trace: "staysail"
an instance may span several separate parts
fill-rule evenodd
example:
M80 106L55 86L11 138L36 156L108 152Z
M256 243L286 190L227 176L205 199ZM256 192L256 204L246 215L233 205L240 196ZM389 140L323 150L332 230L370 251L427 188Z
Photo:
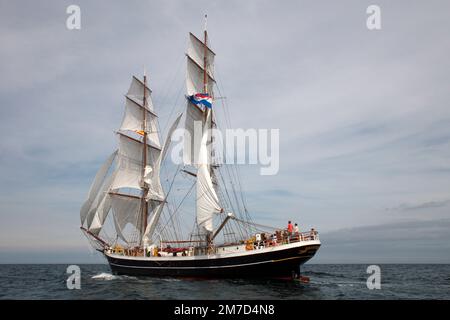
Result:
M200 149L197 176L197 184L196 188L197 194L196 204L197 216L197 225L199 226L201 233L209 233L213 231L213 215L222 211L216 192L213 185L210 173L211 158L208 146L208 142L210 139L210 131L208 128L208 123L210 123L211 112L208 112L208 114L204 128Z
M152 210L153 213L144 233L143 238L145 242L150 243L157 224L161 215L164 205L164 201L159 203L152 203L156 207ZM152 171L152 174L159 176L161 164L165 157L169 148L171 141L171 137L176 128L177 128L183 114L180 114L176 119L170 128L167 135L163 148L154 171Z
M86 220L86 225L88 226L88 230L92 231L92 228L96 229L99 227L96 223L101 221L101 226L107 215L109 210L108 203L109 199L108 198L108 192L110 191L112 179L113 175L106 178L104 183L93 203L88 213ZM96 221L94 224L94 219ZM103 210L107 210L106 212Z
M89 212L96 209L95 202L96 198L99 196L99 192L104 182L108 172L112 165L117 155L117 151L114 151L103 164L98 171L96 175L88 193L88 196L80 211L81 225L84 225L88 217Z

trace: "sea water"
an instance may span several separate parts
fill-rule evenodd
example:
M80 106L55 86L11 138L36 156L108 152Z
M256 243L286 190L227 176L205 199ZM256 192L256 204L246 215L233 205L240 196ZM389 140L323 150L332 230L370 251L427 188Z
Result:
M368 274L367 269L368 265L358 264L307 264L302 267L302 274L311 278L307 284L289 280L265 279L189 279L137 277L112 275L108 265L79 265L81 273L80 289L67 289L67 278L71 275L66 273L68 265L41 265L25 264L23 265L0 265L0 299L171 299L450 299L450 265L404 264L393 264L379 265L381 269L381 288L370 290L367 285Z

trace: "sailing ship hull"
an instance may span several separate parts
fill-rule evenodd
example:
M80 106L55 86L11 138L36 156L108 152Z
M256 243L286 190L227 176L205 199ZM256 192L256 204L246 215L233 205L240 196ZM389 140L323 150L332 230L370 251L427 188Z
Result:
M136 257L127 257L113 254L105 253L107 259L113 273L121 275L148 276L200 277L224 277L235 278L266 277L288 277L300 274L300 266L312 258L320 246L320 241L315 240L297 244L285 245L269 249L254 250L241 254L225 256L216 255L208 256L152 258Z

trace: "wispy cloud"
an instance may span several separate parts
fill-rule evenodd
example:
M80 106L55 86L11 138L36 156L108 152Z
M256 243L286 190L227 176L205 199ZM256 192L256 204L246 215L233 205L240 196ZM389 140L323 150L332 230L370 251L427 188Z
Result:
M403 203L396 207L388 208L385 210L400 211L404 211L417 210L433 208L439 208L448 206L450 203L450 199L446 199L448 200L430 201L415 204L411 204Z
M263 223L282 225L289 219L300 221L305 228L312 226L322 230L397 222L422 216L437 219L447 216L450 170L450 119L448 77L450 44L448 40L448 4L436 3L381 1L383 29L374 33L365 27L366 9L370 1L349 2L347 6L331 1L303 4L297 1L286 1L281 7L272 1L198 1L194 3L167 1L108 3L107 11L103 2L77 1L82 10L82 30L72 32L65 28L66 2L43 1L36 5L23 1L3 2L0 12L1 61L0 86L0 243L21 247L33 243L50 244L63 238L60 243L81 245L85 243L78 230L78 212L97 168L115 147L114 133L122 117L123 99L131 74L141 73L145 64L149 73L155 103L163 129L170 118L185 107L182 102L187 31L201 32L203 12L208 11L211 44L217 54L217 78L227 102L233 126L244 128L280 128L280 172L277 176L261 177L255 166L240 167L250 212ZM398 208L404 215L396 215L384 208ZM218 102L215 109L220 115L222 106Z
M337 261L351 263L450 263L450 219L421 221L413 220L403 222L343 229L321 234L322 247L315 262L333 262Z

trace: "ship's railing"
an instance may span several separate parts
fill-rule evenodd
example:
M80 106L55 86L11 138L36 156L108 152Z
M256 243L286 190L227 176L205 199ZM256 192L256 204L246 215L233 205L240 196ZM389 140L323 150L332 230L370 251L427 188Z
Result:
M140 247L125 248L118 246L108 249L108 252L128 256L134 256L138 257L147 256L184 256L201 255L213 253L217 253L217 247L195 247L195 243L200 241L190 241L164 241L162 247L154 247L152 251L144 252L144 249ZM235 243L234 245L245 244L245 250L256 250L271 247L306 241L319 240L318 232L313 229L311 231L305 232L294 232L290 233L285 230L277 230L273 235L265 234L263 236L255 237L239 243ZM169 243L176 246L168 245Z
M309 232L293 233L289 236L288 236L286 240L289 242L309 241L314 240L319 240L318 232L316 231L309 231Z
M318 232L313 229L311 231L305 232L294 232L290 233L286 230L277 230L273 235L268 235L264 234L264 236L260 235L246 241L246 250L254 250L293 243L305 241L319 240Z
M313 229L311 231L303 232L292 232L290 233L286 230L280 230L275 232L271 237L269 241L271 240L273 242L283 244L304 241L318 240L319 239L318 232Z

